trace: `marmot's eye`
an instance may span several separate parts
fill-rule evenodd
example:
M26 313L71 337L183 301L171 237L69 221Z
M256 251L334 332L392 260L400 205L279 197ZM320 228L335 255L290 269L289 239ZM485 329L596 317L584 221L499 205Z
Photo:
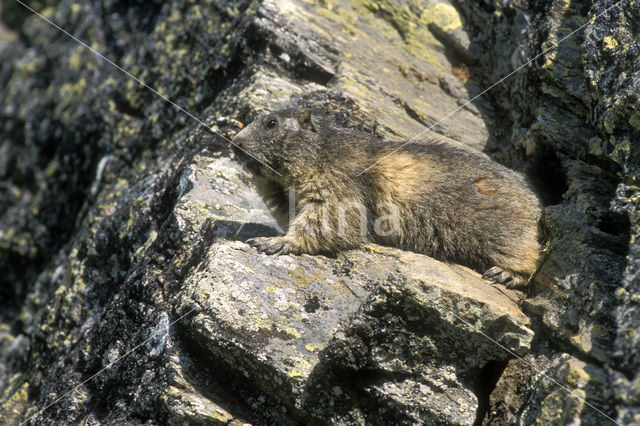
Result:
M272 120L269 120L265 126L265 127L267 130L271 129L277 125L278 123L278 121L274 119L270 119Z

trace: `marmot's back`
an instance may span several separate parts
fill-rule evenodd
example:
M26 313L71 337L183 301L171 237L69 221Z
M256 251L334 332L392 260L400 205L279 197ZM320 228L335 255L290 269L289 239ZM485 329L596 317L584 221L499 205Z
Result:
M330 253L355 247L369 241L426 254L441 260L456 262L481 270L492 267L488 274L501 282L512 278L511 285L519 284L536 269L540 252L537 221L540 214L540 203L521 175L478 154L441 142L411 143L394 152L400 143L380 141L365 133L336 127L328 118L312 114L310 110L288 109L271 114L253 122L233 139L241 149L237 151L239 157L257 177L259 190L281 225L287 229L286 236L254 239L249 243L268 253ZM295 217L289 219L289 194L292 190L295 200Z
M522 176L478 154L442 142L428 142L417 144L409 144L393 154L394 144L382 149L373 159L380 162L369 170L377 200L395 200L403 219L401 236L394 240L392 236L382 238L372 235L376 242L430 255L438 259L457 262L483 271L496 265L519 275L528 275L536 268L540 250L537 221L540 214L540 203Z

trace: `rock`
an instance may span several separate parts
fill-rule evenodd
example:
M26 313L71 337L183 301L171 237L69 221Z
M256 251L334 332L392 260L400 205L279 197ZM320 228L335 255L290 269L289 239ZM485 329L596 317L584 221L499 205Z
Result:
M7 30L0 29L0 362L0 423L59 423L318 424L492 424L640 422L638 387L640 360L638 173L639 121L638 2L616 7L608 2L449 2L442 0L380 1L250 1L218 2L76 3L65 1L32 3L41 13L157 91L153 93L19 5L1 5ZM234 123L289 104L320 106L342 123L394 139L437 137L482 152L535 178L546 206L542 223L547 245L544 264L524 294L484 282L475 271L400 250L370 245L329 258L322 256L265 256L243 243L247 238L280 232L224 138Z
M357 392L367 392L380 409L362 411L358 414L369 421L382 417L391 421L433 421L462 424L474 421L477 403L473 387L479 371L490 361L503 360L510 356L498 344L520 355L527 352L533 336L529 323L512 299L481 279L478 274L462 267L453 268L424 256L372 245L366 253L358 251L344 253L335 259L318 256L265 256L241 242L232 242L255 220L267 222L264 216L255 216L257 193L239 183L250 178L235 163L223 157L210 160L196 157L195 172L185 174L190 189L177 202L176 223L182 224L182 234L203 233L202 227L210 227L219 239L208 247L195 271L188 275L174 303L178 314L197 311L181 329L201 354L195 355L187 348L176 364L176 376L186 376L179 366L205 359L242 384L247 395L253 387L283 406L291 416L305 422L331 418L335 421L350 421L356 416L349 401L357 398ZM197 417L192 400L200 397L184 390L184 383L178 382L167 392L171 395L167 403L171 409ZM362 369L377 371L387 379L382 383L369 382L360 390L345 385L343 374L359 376ZM205 223L193 226L203 210L210 210ZM380 347L365 348L373 341L380 342ZM456 401L455 409L444 403L450 399ZM225 211L224 206L234 206L233 211ZM428 330L440 330L433 337ZM258 409L251 415L260 419ZM236 206L248 206L240 211Z

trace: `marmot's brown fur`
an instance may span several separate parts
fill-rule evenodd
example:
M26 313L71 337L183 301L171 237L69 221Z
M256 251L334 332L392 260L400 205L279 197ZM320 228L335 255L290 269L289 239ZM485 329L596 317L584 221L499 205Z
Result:
M485 272L485 276L513 287L522 284L537 267L540 255L537 221L541 212L539 201L521 175L476 153L442 142L409 143L396 152L398 144L380 140L366 133L338 127L328 118L308 109L286 109L257 119L236 135L233 142L256 157L251 157L236 149L238 156L257 179L258 190L287 235L255 238L248 242L267 254L282 253L332 253L372 242L425 254L441 260L459 263ZM289 218L291 194L295 203L294 218Z

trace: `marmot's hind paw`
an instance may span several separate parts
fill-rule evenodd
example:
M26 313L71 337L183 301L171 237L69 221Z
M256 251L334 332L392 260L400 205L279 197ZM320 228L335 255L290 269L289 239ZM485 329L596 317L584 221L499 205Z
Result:
M523 288L525 284L525 280L520 277L515 276L508 272L497 266L495 266L484 272L483 277L497 283L504 284L507 288L512 289L518 289Z
M247 239L246 243L255 248L259 251L270 255L275 254L286 254L291 253L291 247L288 239L284 237L256 237L256 238Z

